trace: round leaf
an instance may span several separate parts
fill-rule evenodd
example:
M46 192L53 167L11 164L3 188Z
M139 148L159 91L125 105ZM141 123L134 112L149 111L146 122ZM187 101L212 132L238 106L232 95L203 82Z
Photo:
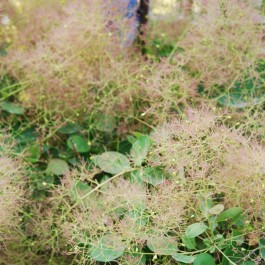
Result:
M171 237L160 236L158 237L152 237L148 239L147 244L148 248L153 252L158 255L172 255L178 252L178 248L176 239Z
M96 120L96 129L103 132L112 132L116 126L115 117L111 115L109 115L99 114Z
M79 132L81 129L80 125L73 123L69 123L59 129L58 132L64 134L71 134Z
M165 178L163 171L161 169L157 168L147 167L149 168L144 168L134 173L134 176L136 180L140 180L140 179L145 182L154 186L156 186L164 182Z
M210 254L206 253L202 253L198 255L197 256L193 264L194 265L214 265L216 264L214 259Z
M16 114L19 115L24 114L25 111L23 107L20 106L10 102L2 102L0 105L3 110L7 112L12 114Z
M95 261L104 262L108 262L113 261L118 258L122 255L125 249L125 247L123 243L120 239L113 237L111 235L107 235L100 238L95 242L92 243L89 253L91 258L95 260Z
M27 149L26 156L25 154L25 159L26 161L34 163L39 161L39 159L41 155L41 149L39 145L34 144L34 145L29 146Z
M189 238L185 236L187 235L183 235L181 239L182 239L182 242L185 246L186 247L191 250L194 249L196 249L196 243L195 238Z
M131 150L131 156L133 161L136 166L141 166L142 163L146 157L148 153L149 148L151 144L151 140L149 136L145 135L141 135L133 144Z
M243 209L239 207L235 207L233 208L227 209L227 210L223 212L217 217L216 221L219 222L226 221L233 218L238 217L243 211Z
M75 150L79 153L85 153L89 151L90 150L90 146L89 146L87 141L83 136L79 135L72 135L74 136L70 136L67 141L67 144L70 149Z
M204 233L208 228L204 223L195 223L187 227L186 231L185 232L186 237L190 238L194 238Z
M127 213L128 217L129 217L135 221L135 225L136 224L140 227L141 227L145 226L148 222L148 216L145 215L143 211L132 210Z
M27 144L32 142L36 142L37 140L37 135L34 127L29 127L31 128L28 128L23 131L15 138L18 143L23 144L27 143Z
M48 164L46 171L49 173L56 175L62 175L69 171L69 167L67 163L63 160L59 159L51 159Z
M245 99L244 97L245 96L240 93L232 93L229 95L225 95L219 98L218 101L221 105L226 106L233 108L238 108L238 109L256 105L261 104L265 101L265 96L252 98Z
M96 157L95 156L93 160L96 165L100 167L102 171L112 174L118 174L126 171L130 169L130 163L127 157L124 155L120 153L116 152L106 152Z
M172 258L179 262L186 263L184 264L189 264L194 262L195 258L194 256L190 256L178 253L175 254L174 255L173 253Z
M221 213L224 209L224 205L220 204L218 204L214 206L210 209L209 208L209 213L213 215L217 215Z

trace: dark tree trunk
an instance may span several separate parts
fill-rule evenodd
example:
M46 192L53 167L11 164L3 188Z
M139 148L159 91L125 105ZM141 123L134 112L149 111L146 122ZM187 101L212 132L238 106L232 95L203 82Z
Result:
M142 24L143 25L147 24L148 18L149 4L149 0L140 0L140 3L137 13L140 23L140 28Z
M140 0L140 2L139 7L137 11L137 15L139 20L139 26L138 31L139 29L138 43L139 43L142 54L145 54L146 52L145 46L145 42L143 39L144 32L144 28L148 21L149 4L149 0Z

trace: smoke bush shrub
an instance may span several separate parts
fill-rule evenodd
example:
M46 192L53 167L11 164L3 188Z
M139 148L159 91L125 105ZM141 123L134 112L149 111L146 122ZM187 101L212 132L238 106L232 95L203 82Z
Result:
M253 4L253 1L223 0L217 1L204 1L202 8L202 14L196 17L194 21L187 30L187 32L179 44L184 48L184 52L178 56L183 58L184 63L192 73L198 76L198 80L202 83L206 91L212 95L218 91L221 87L226 91L230 91L236 81L240 82L244 80L246 75L259 79L259 75L255 70L258 60L264 52L264 19L260 13Z
M243 126L227 127L224 123L225 114L221 113L215 109L205 107L199 110L189 108L183 117L165 124L157 129L152 135L155 142L146 162L146 167L159 168L163 170L163 178L160 183L149 185L141 181L141 174L135 169L112 180L105 179L99 184L94 180L97 170L75 171L70 172L62 179L62 183L52 193L50 211L54 211L56 225L61 242L68 242L68 253L76 256L80 263L86 263L101 259L104 251L101 244L103 240L117 244L122 251L117 257L121 260L140 260L146 246L157 254L164 255L171 255L176 252L176 247L185 233L188 226L197 222L203 224L208 213L202 208L206 200L211 200L216 204L221 203L226 210L235 207L242 208L247 221L251 223L251 227L247 226L245 231L247 234L253 231L259 235L262 233L264 220L264 185L265 169L264 165L265 151L264 146L254 137L248 137Z
M34 1L25 4L24 11L12 19L17 23L18 35L12 46L8 50L8 55L1 61L2 75L7 74L24 84L26 88L19 94L19 99L24 106L30 108L32 113L38 114L43 113L47 117L60 120L67 118L78 120L83 118L85 113L98 113L113 114L128 119L128 117L139 117L143 113L148 113L155 119L164 119L164 115L169 112L180 103L186 103L187 99L196 94L196 83L177 65L173 65L165 60L161 63L151 62L135 56L133 48L126 50L126 55L121 40L121 32L127 32L130 26L124 17L117 15L115 11L102 15L102 7L99 1L90 2L77 0L63 5L56 1L40 2L37 6ZM40 21L39 17L46 17ZM117 24L120 29L116 28Z
M50 189L50 195L42 200L32 203L30 207L30 217L25 224L25 232L31 252L31 260L41 262L48 258L54 261L56 256L72 259L78 264L92 264L98 261L115 259L119 258L119 262L137 262L142 259L147 247L157 255L165 256L162 264L170 264L170 256L176 252L188 227L196 222L204 225L206 212L202 207L206 200L211 199L216 204L220 203L227 209L234 207L241 207L252 227L246 226L246 233L254 232L259 235L263 232L264 214L264 160L265 152L263 144L254 137L246 135L244 126L227 127L224 123L225 114L221 113L215 109L205 107L199 110L189 108L183 117L160 126L152 135L155 142L146 160L144 165L138 166L130 172L122 174L118 178L110 179L105 176L99 183L96 179L100 172L98 169L85 164L66 173L60 180L60 184ZM145 168L160 170L164 177L158 182L146 182L141 178ZM108 255L104 252L110 250Z
M4 66L9 74L21 81L28 83L27 89L21 93L20 98L26 106L33 106L40 110L55 114L59 111L61 115L76 117L82 113L92 109L96 106L102 106L102 102L110 101L109 108L112 109L116 102L110 102L115 97L123 98L123 94L129 94L128 89L133 91L134 87L133 83L134 71L140 64L136 61L132 63L126 59L122 60L118 58L122 50L119 31L110 27L118 24L122 31L126 31L126 19L116 14L102 14L102 7L99 1L86 2L81 0L68 3L62 6L56 1L51 1L42 5L38 5L28 11L23 28L20 24L18 40L9 51L9 56L5 58ZM46 18L40 21L39 16Z
M264 29L259 14L250 1L223 0L203 2L200 15L194 16L194 22L189 25L192 15L177 28L172 28L165 34L175 46L168 58L160 58L156 55L148 59L135 55L136 48L124 49L123 41L130 28L130 21L125 21L124 15L118 15L119 8L104 12L100 1L40 1L32 0L22 2L15 12L5 0L0 20L7 14L10 18L10 25L1 25L0 36L5 38L4 43L12 39L7 49L8 55L0 59L1 77L8 76L27 87L16 97L9 97L10 102L20 100L21 104L29 110L18 117L13 113L2 111L1 115L11 124L15 123L14 130L36 120L27 119L27 114L45 118L50 125L54 120L65 123L66 117L77 122L59 131L55 141L45 142L54 133L52 127L40 126L35 131L46 130L50 135L41 137L31 148L38 149L31 170L36 167L38 176L31 187L37 196L39 185L45 190L38 199L34 198L28 203L23 167L20 160L11 156L11 144L0 137L0 263L11 264L60 264L64 259L67 264L94 264L117 259L122 264L172 264L172 254L178 250L188 252L196 248L186 246L183 237L190 226L197 223L202 229L209 224L209 209L203 209L205 202L211 201L222 209L242 208L247 222L244 231L251 238L250 231L259 237L264 231L265 177L264 116L262 107L239 110L221 110L204 106L198 88L202 86L211 96L234 88L234 84L250 78L255 81L253 86L263 89L264 70L257 71L263 46ZM151 149L149 140L125 157L120 153L114 162L120 163L115 170L122 168L130 171L123 174L112 176L110 171L102 172L87 162L76 168L74 164L83 159L95 161L91 155L105 149L117 148L124 153L138 140L137 133L121 143L118 138L113 141L110 135L123 134L128 130L134 131L140 118L148 126L156 124L157 128L151 135L154 143ZM194 240L203 244L217 235L227 242L231 239L230 228L224 229L222 224L216 224L217 229L200 235ZM66 169L50 172L45 168L49 159L60 160ZM159 27L154 23L145 37L155 36L158 28L166 28L164 24ZM203 251L213 251L216 261L221 261L221 253L207 246ZM198 109L188 108L183 115L183 108L191 104L203 106ZM95 132L90 132L90 120L97 122ZM76 137L83 140L75 147L70 140ZM35 184L43 178L49 178L55 182ZM112 162L112 151L104 165ZM176 31L187 33L182 37L176 35ZM101 139L107 146L98 146ZM108 250L111 257L104 257ZM88 124L82 127L85 118ZM14 30L10 36L8 30ZM217 217L214 212L210 217Z
M179 185L172 181L165 182L157 187L153 187L149 188L142 183L138 183L125 176L120 178L105 185L99 191L93 191L93 177L95 172L89 171L81 176L75 171L66 175L62 181L62 185L58 186L54 191L51 200L58 206L50 209L62 209L56 212L57 218L57 226L60 232L60 238L67 241L69 246L68 253L76 255L76 259L86 264L95 260L95 256L91 253L91 249L101 238L106 236L117 242L121 241L125 249L122 259L127 262L141 259L142 248L146 245L146 241L152 238L156 241L163 240L165 234L172 232L172 240L177 241L186 226L185 212L186 203L189 199L186 193ZM135 256L132 254L139 254Z
M154 133L155 145L153 152L152 163L154 166L163 165L173 175L182 173L182 181L190 186L190 190L203 188L214 194L221 194L224 202L227 207L238 206L244 208L246 212L254 221L259 223L261 229L262 222L264 222L264 184L265 170L264 165L265 151L264 146L253 140L243 135L244 131L241 127L237 128L229 128L222 124L222 115L216 113L211 109L206 108L201 110L189 109L183 119L179 120L175 120L163 126Z
M4 262L6 257L9 251L12 251L14 245L20 245L23 237L21 234L21 226L23 213L23 208L27 199L25 172L20 159L16 158L12 156L12 152L13 143L8 135L3 131L1 131L0 140L0 211L0 261Z

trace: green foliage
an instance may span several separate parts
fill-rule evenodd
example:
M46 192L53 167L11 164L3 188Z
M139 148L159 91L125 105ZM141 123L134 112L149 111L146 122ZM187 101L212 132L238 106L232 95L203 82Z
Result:
M263 238L262 237L259 241L259 247L260 255L263 260L265 260L265 239Z
M51 159L48 164L46 169L47 173L50 173L56 175L62 175L69 171L69 167L67 163L64 161L60 159Z
M166 237L161 237L157 236L159 237L152 237L147 240L147 245L149 249L153 252L158 255L172 255L178 252L178 245L174 238Z
M106 235L102 237L101 237L91 244L89 252L89 254L91 258L97 261L104 262L108 262L113 261L118 258L122 255L125 249L124 244L118 239L110 235Z
M186 264L190 264L194 262L195 258L192 256L190 256L182 254L177 253L172 255L173 259L177 260L175 261L181 262Z
M143 182L156 186L164 182L166 174L160 169L159 168L145 167L147 168L142 168L133 172L132 173L133 178L136 182L140 183Z
M41 155L41 147L37 144L33 144L28 146L26 152L25 157L24 159L28 162L35 163L39 162Z
M198 255L197 255L195 259L193 264L196 265L206 265L204 264L210 265L214 265L216 264L213 258L210 254L206 253L202 253Z
M1 109L11 114L21 115L24 114L25 111L24 108L16 104L9 102L2 102L0 105Z
M134 142L132 145L131 152L131 156L133 161L136 166L141 166L148 154L148 151L151 145L151 140L149 136L144 135L140 135Z
M204 233L208 228L209 227L202 223L195 223L187 227L187 228L185 232L185 236L188 238L194 238Z
M82 136L80 135L73 135L69 137L67 141L67 146L71 149L79 153L87 153L90 149L90 147L87 140Z
M98 115L95 121L96 123L96 129L102 132L113 132L114 129L116 124L115 119L115 117L111 115L107 115L101 114L99 115Z
M192 237L192 238L187 237L185 234L182 236L182 241L186 248L187 247L189 250L196 249L196 243L195 238Z
M123 172L125 172L131 169L129 160L128 159L126 156L117 152L106 152L102 154L93 158L94 163L101 168L102 171L112 174L119 174Z
M125 50L118 42L124 30L129 32L124 17L103 14L97 0L57 1L5 1L0 4L0 37L4 39L0 45L0 203L0 265L61 264L101 264L148 265L188 264L197 265L252 265L265 262L264 215L265 152L264 143L265 127L264 110L265 94L264 25L259 8L252 5L252 1L224 0L196 1L178 1L181 18L176 21L163 21L163 16L151 11L150 24L141 28L140 42L145 44L143 57L133 46ZM167 12L166 4L160 12ZM184 6L193 2L194 7Z
M81 126L79 124L73 123L69 123L61 127L58 131L59 133L66 134L72 134L77 133L81 130Z
M243 211L243 209L239 207L233 207L235 208L231 208L226 210L219 215L216 220L217 222L221 222L238 217Z

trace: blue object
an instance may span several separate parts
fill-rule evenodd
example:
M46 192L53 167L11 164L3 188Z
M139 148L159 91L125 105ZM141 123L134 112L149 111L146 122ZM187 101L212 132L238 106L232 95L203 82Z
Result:
M128 11L125 16L125 17L129 19L135 16L136 18L137 16L137 12L136 14L138 6L138 1L136 0L129 0L128 6L127 7L127 11ZM125 1L127 0L122 0Z
M121 43L123 48L126 48L131 46L135 40L138 34L139 20L137 13L138 5L139 2L136 0L111 0L112 6L115 10L119 10L117 11L121 14L118 14L125 18L124 23L124 28L120 28L118 29L118 33L121 39ZM108 8L110 13L111 8Z

